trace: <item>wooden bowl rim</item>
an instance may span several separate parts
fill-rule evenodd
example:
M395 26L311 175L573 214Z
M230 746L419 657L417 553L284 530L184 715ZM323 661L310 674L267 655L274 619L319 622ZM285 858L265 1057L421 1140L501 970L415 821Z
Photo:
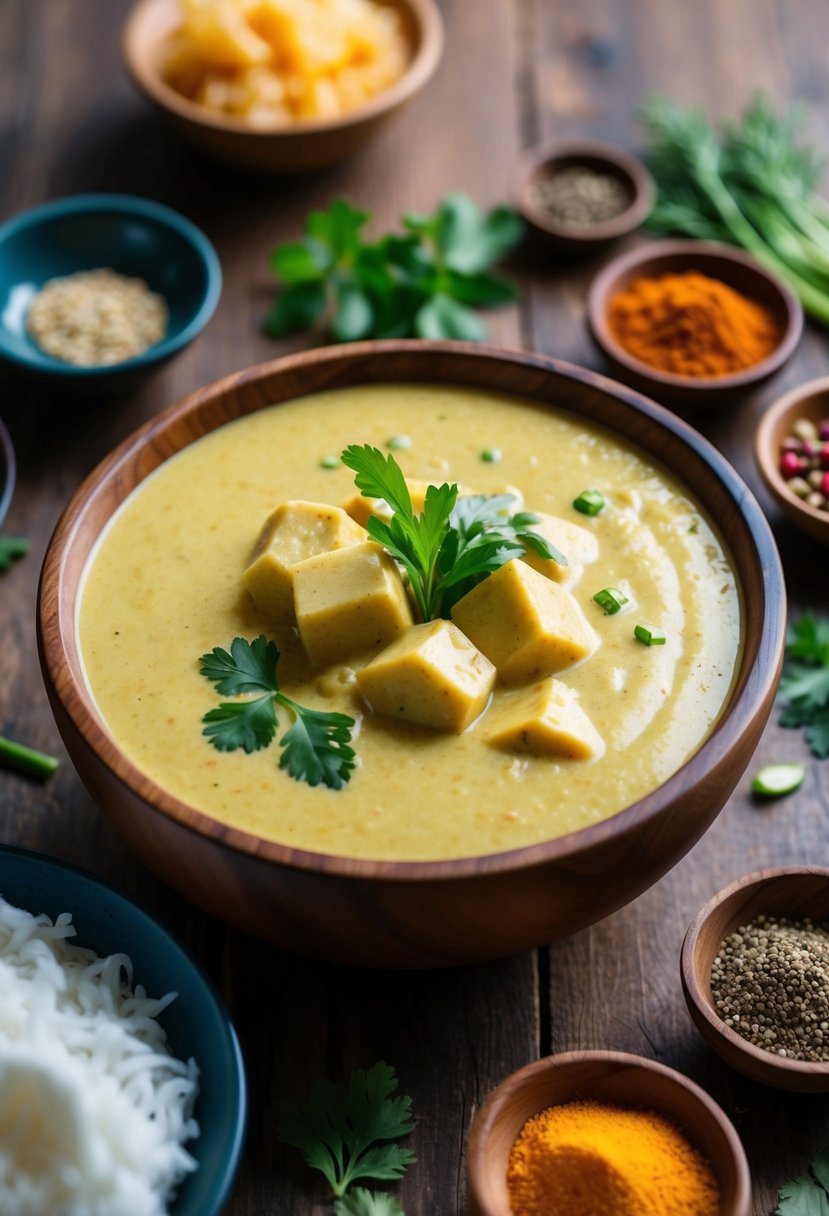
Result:
M723 243L685 239L671 239L650 242L618 255L601 270L591 284L588 292L587 313L593 335L607 355L656 389L679 390L690 396L716 391L746 388L770 376L788 360L801 338L804 321L802 304L789 287L743 250ZM615 340L607 322L608 304L618 281L634 269L646 272L648 264L669 257L687 259L689 269L705 270L705 263L715 272L717 262L741 266L753 272L769 286L779 299L785 322L780 342L766 358L746 368L720 376L690 377L662 371L634 357Z
M496 1121L511 1099L540 1073L548 1073L582 1063L606 1064L613 1069L636 1069L661 1076L686 1093L702 1107L707 1117L718 1126L728 1147L734 1171L735 1194L732 1210L736 1212L748 1211L751 1198L751 1177L745 1151L735 1127L723 1109L701 1086L679 1071L652 1059L632 1053L601 1049L590 1049L563 1052L541 1058L508 1075L486 1098L473 1123L467 1142L467 1170L470 1187L477 1202L489 1201L479 1190L483 1174L489 1136ZM484 1210L484 1216L490 1216L490 1210Z
M657 817L688 787L688 773L697 781L723 760L733 745L727 730L733 722L738 736L752 721L778 680L785 636L785 590L779 558L768 523L747 486L716 448L676 415L629 388L581 367L539 354L473 343L400 339L315 348L260 364L210 383L156 414L105 457L74 493L57 523L45 555L38 592L37 631L41 665L64 709L100 762L149 807L184 827L242 853L294 868L355 878L425 881L512 872L575 857ZM59 592L67 553L77 538L84 513L102 484L116 479L135 454L165 432L168 426L234 390L255 387L275 376L292 376L309 366L344 368L408 355L424 359L431 372L421 382L469 384L477 382L437 370L443 360L467 359L478 365L516 366L592 386L646 419L655 430L667 429L703 462L737 508L739 521L752 545L748 561L763 572L762 587L776 587L780 598L765 596L754 647L745 646L730 701L714 728L688 760L657 789L603 821L553 839L497 853L431 861L395 861L357 858L293 848L223 823L185 803L155 784L123 755L104 725L84 684L77 679L68 658L74 648L74 602L68 611ZM50 635L46 604L53 597L58 606L55 636ZM62 676L71 679L71 707L60 693ZM130 491L163 461L157 461L128 487ZM385 379L373 373L368 382L395 382L392 372ZM165 461L187 443L165 454ZM105 757L109 748L115 756L112 763Z
M442 17L433 0L388 0L393 4L407 11L417 30L417 38L410 61L400 77L361 106L336 119L317 119L299 123L254 127L243 119L223 115L184 97L164 81L138 49L145 44L142 36L144 23L157 11L162 12L172 9L172 0L138 0L128 15L122 34L121 47L122 58L130 76L147 97L163 109L206 129L245 137L261 142L278 138L285 141L300 140L310 136L336 132L359 125L395 108L411 97L424 86L437 69L444 48L444 31Z
M718 1016L705 994L695 961L696 946L703 928L716 910L739 894L747 895L752 891L781 878L800 876L813 876L825 879L829 884L829 868L809 865L769 867L753 872L733 882L713 896L699 911L686 932L682 945L680 959L682 986L689 1009L692 1004L713 1032L710 1044L716 1049L717 1040L724 1040L736 1053L757 1064L767 1073L777 1072L785 1078L825 1076L829 1081L829 1062L802 1061L778 1056L749 1042L739 1035Z
M550 141L526 149L518 160L513 177L512 195L517 208L530 225L563 242L591 245L597 242L613 240L632 231L643 223L652 208L656 192L653 178L644 163L632 153L600 141L574 141ZM610 219L592 224L588 227L573 227L556 223L544 210L532 202L527 192L528 186L544 168L564 160L568 161L603 162L617 175L626 178L631 190L631 201L623 211Z
M756 432L754 448L757 465L768 487L779 501L792 509L790 515L798 512L823 527L829 541L829 512L819 510L793 494L779 471L779 453L772 450L772 436L780 420L797 405L821 394L826 394L826 417L829 418L829 374L801 384L773 402L763 414Z

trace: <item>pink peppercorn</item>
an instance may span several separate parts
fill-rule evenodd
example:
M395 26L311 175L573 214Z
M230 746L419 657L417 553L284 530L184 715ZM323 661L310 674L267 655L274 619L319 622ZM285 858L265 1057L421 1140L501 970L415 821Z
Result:
M821 446L819 455L820 468L829 469L829 442L824 442Z
M802 469L802 464L801 457L792 451L784 451L781 456L780 465L780 470L783 477L788 480L800 473Z
M829 440L829 418L820 424L819 433L821 440Z
M829 472L824 472L821 478L820 489L821 493L827 498L829 498Z

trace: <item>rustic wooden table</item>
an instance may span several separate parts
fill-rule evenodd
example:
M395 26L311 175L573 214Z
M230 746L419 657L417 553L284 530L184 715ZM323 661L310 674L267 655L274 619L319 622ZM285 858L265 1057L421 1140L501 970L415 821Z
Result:
M162 200L190 216L216 244L226 276L222 300L207 333L137 394L96 402L62 400L0 372L0 410L17 443L21 475L6 530L30 537L33 552L0 579L0 731L60 755L62 750L43 691L35 650L34 611L39 566L58 513L81 479L114 444L163 406L201 384L294 347L264 338L261 323L273 291L266 255L278 241L294 237L307 210L342 194L373 211L378 229L392 226L405 208L429 209L448 189L461 188L488 205L506 197L517 152L544 137L595 137L637 147L636 108L652 90L708 104L714 113L734 113L760 85L777 101L806 100L812 135L829 149L828 10L821 0L702 0L684 5L645 0L441 0L448 38L443 66L426 92L359 157L339 168L299 181L247 177L200 159L133 95L121 68L118 37L130 0L3 0L0 45L0 219L53 197L94 190L133 192ZM828 1100L775 1093L743 1080L704 1048L687 1015L679 987L678 958L683 932L699 905L732 879L764 865L827 860L829 764L811 760L800 736L771 722L752 766L784 758L807 760L808 776L800 792L766 808L751 802L747 775L716 823L688 857L645 896L595 927L552 946L488 965L428 974L365 973L312 962L257 944L201 914L137 863L89 798L68 760L45 787L0 773L0 839L81 863L138 897L190 943L225 996L243 1039L251 1086L248 1148L227 1216L330 1212L314 1179L274 1137L274 1106L318 1075L337 1076L382 1058L394 1063L419 1120L411 1141L419 1159L399 1189L408 1216L464 1211L464 1139L483 1097L508 1072L551 1051L602 1046L642 1053L678 1068L701 1083L732 1114L754 1170L755 1216L772 1211L778 1185L801 1171L829 1131ZM829 609L829 567L823 552L780 520L758 483L751 453L751 434L764 407L778 392L829 370L827 334L809 326L800 351L777 381L738 406L695 421L736 465L769 512L784 557L793 609ZM585 327L585 290L600 261L569 267L517 258L522 302L492 318L493 339L600 368Z

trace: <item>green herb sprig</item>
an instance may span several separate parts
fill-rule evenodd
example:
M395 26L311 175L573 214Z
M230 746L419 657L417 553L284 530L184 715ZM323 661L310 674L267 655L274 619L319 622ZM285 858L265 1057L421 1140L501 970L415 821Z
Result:
M785 1184L779 1189L778 1202L774 1216L829 1216L829 1153L818 1154L811 1162L808 1173Z
M413 1153L395 1142L412 1131L411 1098L407 1096L391 1097L399 1084L394 1069L382 1061L367 1070L360 1069L353 1071L347 1084L321 1079L314 1084L303 1108L283 1102L278 1107L277 1135L282 1142L303 1152L306 1164L324 1175L339 1203L335 1207L336 1216L401 1216L402 1211L396 1201L384 1194L374 1195L362 1188L349 1190L357 1180L397 1181L416 1159Z
M390 552L407 572L421 621L449 616L455 603L488 575L513 558L522 556L530 549L565 566L568 559L531 527L539 518L528 512L510 513L512 495L474 495L459 497L457 484L427 487L423 512L415 515L403 472L393 456L369 445L351 445L341 454L341 462L356 473L355 484L365 497L383 499L393 512L387 520L372 514L365 525L370 536Z
M780 718L780 726L805 729L805 738L815 756L821 758L829 757L829 620L806 614L796 622L790 623L787 633L784 668L778 695L786 706Z
M322 783L335 791L347 783L355 766L355 752L351 745L354 720L345 714L318 711L302 706L279 690L277 678L278 647L261 635L251 642L239 637L234 638L229 651L219 647L200 657L200 673L214 683L219 694L248 698L224 703L203 715L204 734L218 751L232 751L241 748L248 754L270 745L277 730L276 705L281 705L293 715L293 724L280 741L282 749L279 766L295 779L316 786ZM252 700L248 694L262 694Z
M457 192L446 197L432 214L406 213L402 219L404 234L388 234L374 242L365 242L362 232L372 215L336 198L326 210L309 213L302 240L275 248L269 262L283 288L266 319L265 327L270 336L279 337L320 326L334 341L415 336L422 338L484 340L488 331L475 309L507 304L516 297L512 285L488 271L518 241L522 230L521 220L511 208L499 206L484 215L470 198Z
M10 536L0 536L0 571L4 571L10 567L13 561L27 554L30 548L29 542L25 538Z

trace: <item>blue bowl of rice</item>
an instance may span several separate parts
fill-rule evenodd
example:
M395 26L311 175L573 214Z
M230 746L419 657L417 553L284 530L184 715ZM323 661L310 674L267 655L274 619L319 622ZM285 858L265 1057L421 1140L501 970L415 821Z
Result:
M15 1146L0 1144L0 1210L6 1216L65 1210L91 1216L219 1216L231 1193L242 1150L246 1121L246 1084L239 1042L226 1010L194 959L145 911L89 874L44 856L9 846L0 846L0 980L3 986L0 1031L0 1126L15 1126ZM37 1131L30 1146L19 1144L27 1118ZM112 955L128 955L132 971L123 959L103 960ZM77 933L68 937L67 912Z

